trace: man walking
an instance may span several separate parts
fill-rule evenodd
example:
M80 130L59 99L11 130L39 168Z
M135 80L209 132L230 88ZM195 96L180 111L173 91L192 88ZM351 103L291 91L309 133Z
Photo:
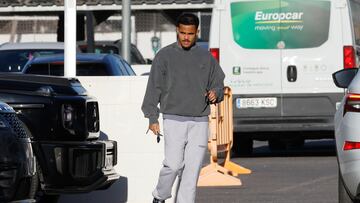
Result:
M158 52L155 57L152 65L145 95L142 106L145 117L149 119L149 128L154 134L159 136L160 132L160 128L158 120L160 111L163 115L163 123L165 146L165 158L163 162L163 166L160 172L158 183L153 193L154 198L153 203L164 203L166 199L170 198L173 184L177 176L179 177L179 185L176 197L176 203L194 203L195 199L197 182L202 163L203 158L207 148L208 136L208 116L210 112L209 104L221 102L223 98L223 86L224 74L218 63L211 55L208 51L196 45L196 41L198 33L199 19L194 14L185 13L178 18L176 26L177 36L177 42L165 47ZM160 102L160 109L157 107Z

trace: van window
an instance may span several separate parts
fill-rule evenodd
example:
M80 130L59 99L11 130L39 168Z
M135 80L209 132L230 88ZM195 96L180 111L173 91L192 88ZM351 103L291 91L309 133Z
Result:
M231 3L231 12L233 36L235 42L243 48L252 49L276 49L280 48L285 49L310 48L317 47L327 41L329 33L330 13L330 1L279 0L275 1L257 1L235 2Z
M354 0L350 0L351 13L353 22L353 26L355 34L355 39L356 45L360 45L360 3L359 3Z

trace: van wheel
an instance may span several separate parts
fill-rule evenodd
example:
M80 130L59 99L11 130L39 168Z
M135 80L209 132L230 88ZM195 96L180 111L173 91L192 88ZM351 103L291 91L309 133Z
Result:
M248 135L240 133L234 133L233 141L232 152L236 155L240 156L244 156L251 155L253 151L253 140L250 135Z
M346 190L345 187L344 183L341 176L341 174L339 171L338 180L338 191L339 203L357 203L360 201L353 201L350 197L350 196Z
M286 148L286 143L283 141L279 139L274 138L269 140L268 141L268 145L270 150L272 151L276 151L285 150Z

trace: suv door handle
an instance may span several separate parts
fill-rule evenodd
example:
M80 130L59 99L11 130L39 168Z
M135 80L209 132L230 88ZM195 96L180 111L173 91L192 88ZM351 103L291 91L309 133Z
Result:
M295 82L297 79L297 69L295 65L289 65L287 69L287 78L289 82Z

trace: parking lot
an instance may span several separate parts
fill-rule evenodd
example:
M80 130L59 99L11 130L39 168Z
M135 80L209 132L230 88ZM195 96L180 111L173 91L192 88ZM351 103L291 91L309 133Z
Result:
M231 161L252 170L251 174L239 176L242 186L214 187L200 187L197 191L196 203L237 203L354 202L350 199L359 199L360 141L358 136L360 117L360 77L358 73L360 62L360 0L341 1L329 0L302 1L190 0L84 0L80 1L62 0L41 1L5 0L0 5L0 85L0 129L8 128L7 133L1 133L3 148L0 164L0 202L19 202L26 199L40 203L73 203L77 202L144 203L153 200L152 192L163 159L165 139L155 142L154 137L145 132L149 127L145 114L152 120L159 100L162 113L184 116L206 116L209 105L221 96L222 80L221 68L225 74L228 100L224 109L218 104L218 112L210 114L218 123L211 126L210 152L205 158L204 166L209 163L209 154L223 150L229 143L218 142L231 140L237 154L250 153L254 138L270 141L254 141L254 153L249 156L233 156ZM173 43L185 57L168 57L162 62L159 51ZM194 44L209 51L215 59L208 57L193 58ZM181 13L193 13L196 17L190 22L178 20ZM147 100L145 94L160 98L149 102L149 112L145 112ZM13 140L20 146L22 157L13 152ZM163 108L167 103L182 110L176 112ZM306 140L304 147L296 147L304 144L302 136L325 140ZM160 118L161 132L170 139ZM336 155L335 140L331 139L334 128L338 150ZM186 33L180 28L189 26L193 29ZM151 81L155 82L153 95L151 91ZM178 95L177 87L187 93ZM172 196L165 203L176 202ZM357 73L356 83L349 84ZM199 50L199 56L207 55ZM192 38L182 38L188 34ZM9 135L13 139L5 139Z
M303 149L292 149L275 153L270 151L267 146L267 142L255 142L254 154L250 157L235 157L231 160L237 163L252 170L252 174L239 176L243 185L238 187L203 187L198 189L197 198L197 203L268 203L295 203L306 202L321 203L338 202L337 185L338 174L334 140L313 140L307 141Z

